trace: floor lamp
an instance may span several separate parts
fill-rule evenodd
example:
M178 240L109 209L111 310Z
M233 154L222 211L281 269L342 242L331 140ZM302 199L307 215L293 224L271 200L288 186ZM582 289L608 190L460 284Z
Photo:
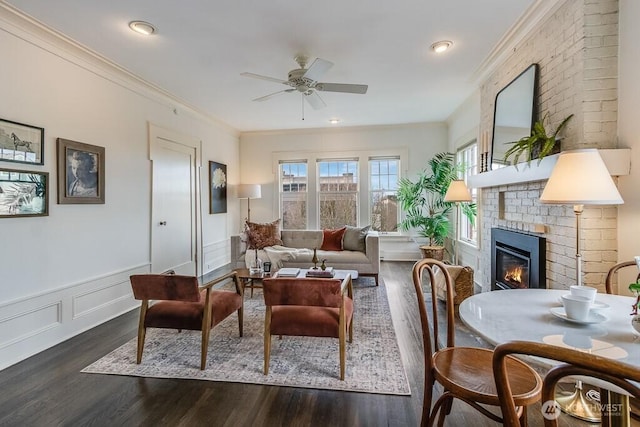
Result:
M250 199L261 199L261 184L238 184L237 197L240 199L247 199L247 222L250 222Z
M572 205L576 218L576 284L582 287L581 225L580 220L584 205L613 205L622 204L623 200L614 183L597 149L578 149L561 153L540 198L541 203L550 204L567 204ZM594 411L586 401L582 389L582 381L576 381L575 391L570 395L555 398L562 410L575 417L588 421L595 422L600 420L600 415L598 411Z
M458 236L460 224L460 202L472 202L472 197L464 181L462 180L452 180L445 195L444 200L446 202L454 202L456 205L456 215L455 238L454 244L455 248L454 264L458 265L459 261L458 250Z

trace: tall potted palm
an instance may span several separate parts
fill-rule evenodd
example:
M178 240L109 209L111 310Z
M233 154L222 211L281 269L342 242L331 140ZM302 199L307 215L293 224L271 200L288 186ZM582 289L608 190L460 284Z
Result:
M451 181L456 179L463 165L456 166L454 162L454 155L450 153L437 153L428 163L428 168L421 172L415 182L403 177L399 182L397 197L406 216L399 224L399 229L406 231L416 229L419 235L428 239L428 245L421 246L423 256L442 260L444 256L444 248L445 238L452 232L452 227L449 217L451 210L455 207L454 203L443 201ZM463 213L471 222L475 221L476 211L475 204L465 203L460 205Z

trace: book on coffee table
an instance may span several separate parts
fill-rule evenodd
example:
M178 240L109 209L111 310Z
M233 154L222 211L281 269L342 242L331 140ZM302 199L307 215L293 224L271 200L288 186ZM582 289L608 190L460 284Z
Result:
M329 278L335 277L334 276L334 271L333 267L328 267L324 270L320 269L311 269L307 270L306 275L306 277Z
M295 277L299 274L300 270L299 268L282 268L277 271L277 276L280 277Z

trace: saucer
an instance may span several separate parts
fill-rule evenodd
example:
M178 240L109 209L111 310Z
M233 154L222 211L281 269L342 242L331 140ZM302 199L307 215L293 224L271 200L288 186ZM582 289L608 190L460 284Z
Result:
M594 311L590 311L587 319L583 320L571 319L567 317L564 307L554 307L550 309L551 314L559 318L569 322L580 324L594 324L601 323L608 320L606 316Z

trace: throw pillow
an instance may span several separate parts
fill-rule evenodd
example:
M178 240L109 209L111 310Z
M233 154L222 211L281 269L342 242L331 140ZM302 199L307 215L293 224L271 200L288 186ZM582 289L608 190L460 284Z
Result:
M328 229L323 230L323 240L322 245L320 249L330 251L342 251L342 241L344 233L345 233L346 227L332 230Z
M342 246L343 250L347 250L358 251L365 253L366 251L366 246L365 242L367 234L370 228L370 225L361 228L349 226L347 226L343 237Z
M263 249L264 247L276 245L282 245L282 241L280 237L280 232L279 228L280 218L270 223L260 223L246 222L246 230L249 249Z

